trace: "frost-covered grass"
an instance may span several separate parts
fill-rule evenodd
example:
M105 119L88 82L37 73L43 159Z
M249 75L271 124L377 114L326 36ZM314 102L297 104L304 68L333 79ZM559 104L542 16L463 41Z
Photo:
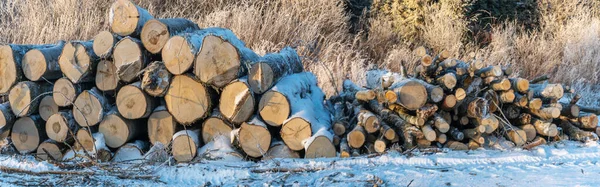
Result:
M113 186L117 185L130 186L198 186L205 185L230 186L239 184L253 186L291 186L295 185L306 186L371 186L375 184L386 186L455 186L521 186L531 184L538 186L596 186L600 179L600 146L595 142L585 144L567 141L539 147L530 151L517 149L505 151L492 150L460 151L448 151L434 154L416 152L409 157L395 152L370 158L366 156L343 159L339 158L317 159L279 159L259 162L237 161L203 161L193 164L180 164L173 166L159 165L141 165L125 163L116 164L121 171L128 170L135 174L154 177L154 179L121 179L113 175L107 175L107 170L94 167L69 171L96 171L97 175L45 175L35 176L16 173L0 172L0 186L21 185L104 185ZM0 156L0 167L18 168L34 172L53 171L63 171L46 162L37 162L30 156Z

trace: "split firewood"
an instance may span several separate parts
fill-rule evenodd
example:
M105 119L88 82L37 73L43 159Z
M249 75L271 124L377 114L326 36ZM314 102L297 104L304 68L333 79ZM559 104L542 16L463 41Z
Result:
M97 65L100 59L93 50L93 41L73 41L65 44L63 49L58 60L62 74L67 78L74 83L89 82L95 79L94 74L95 76Z
M121 36L139 36L141 32L142 28L147 21L153 19L153 16L148 13L148 11L136 5L128 0L116 0L111 6L109 12L110 15L109 20L110 28L112 32Z
M71 111L61 111L51 116L46 122L45 127L46 133L50 139L55 140L53 141L68 143L72 142L74 133L75 133L79 130L80 126L76 123Z
M55 102L52 95L47 95L41 98L40 104L38 108L38 113L43 120L47 122L48 118L59 111L59 107Z
M68 78L60 78L54 82L53 91L53 100L58 106L65 107L71 106L76 99L78 95L82 93L84 90L88 90L94 87L94 83L83 83L75 84L71 82Z
M172 149L171 153L172 153L174 159L178 162L188 162L192 160L196 156L198 147L200 147L202 143L199 136L199 130L183 130L174 134L172 140Z
M191 32L199 29L198 25L192 21L187 19L181 18L168 18L166 19L152 19L147 21L143 26L140 33L140 38L145 48L151 53L155 54L159 53L169 38L181 33L187 32Z
M10 91L8 96L10 104L10 107L15 116L22 117L31 115L38 112L38 108L41 102L42 96L43 96L52 90L52 85L42 82L36 82L24 81L16 84Z
M149 138L150 143L154 145L159 142L164 145L170 145L173 135L179 130L179 126L172 115L168 111L165 106L157 106L149 117L147 123L147 129L148 129L147 133Z
M141 88L149 95L155 97L164 97L169 87L172 78L172 74L168 72L164 64L164 62L160 61L155 61L148 65L145 70L141 82Z
M231 82L224 87L220 94L219 111L220 109L221 114L231 122L235 124L240 124L243 122L248 120L255 113L254 110L256 108L255 97L254 93L248 83L248 77L243 77L238 79Z
M256 63L252 64L249 70L249 77L248 82L252 91L257 94L261 94L269 90L273 86L282 78L289 75L302 72L304 68L299 56L297 52L293 48L287 47L276 53L271 53L264 56L259 59Z
M38 146L45 140L47 139L44 122L39 115L33 115L31 116L22 117L16 120L11 132L11 137L14 146L19 153L24 154L30 153L37 150Z
M100 31L94 38L92 47L94 54L101 58L102 59L107 59L112 58L113 49L116 43L122 39L122 37L116 34L114 34L108 31Z
M30 50L23 55L22 64L21 63L24 76L28 79L32 81L49 80L54 80L62 77L62 73L59 66L58 60L61 53L66 42L64 41L59 41L55 46L46 48L39 48Z
M210 87L208 87L202 83L192 75L188 74L184 75L175 75L164 98L166 103L167 109L180 124L189 126L194 122L209 116L210 112L214 106L216 106L218 101L216 92Z
M112 108L111 103L108 98L103 95L98 89L94 88L90 90L86 90L81 93L77 98L73 104L72 115L73 113L74 118L79 125L83 127L90 126L94 126L101 122L105 116L105 113Z

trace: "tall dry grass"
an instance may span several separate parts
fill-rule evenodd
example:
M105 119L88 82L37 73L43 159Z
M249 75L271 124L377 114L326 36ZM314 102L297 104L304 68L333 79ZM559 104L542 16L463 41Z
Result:
M334 94L343 78L349 78L361 83L364 70L371 68L385 68L398 71L401 63L411 70L419 58L410 52L414 47L422 45L429 47L435 52L443 50L450 51L456 58L467 59L471 53L491 64L514 64L520 75L531 78L543 74L550 74L553 81L576 85L583 90L595 90L587 85L600 84L600 3L596 0L538 0L539 28L530 30L524 29L524 23L506 22L493 25L491 31L485 35L485 45L472 40L474 36L469 27L470 18L456 16L456 11L466 5L459 0L426 1L438 3L419 4L419 27L408 27L418 34L400 33L397 20L388 14L376 14L360 22L369 22L369 29L355 34L350 33L349 16L345 11L344 0L133 0L158 18L183 17L196 21L201 27L227 27L234 31L249 47L262 54L276 51L287 45L296 47L303 58L305 67L319 77L320 85L328 95ZM57 40L89 40L99 31L107 29L106 15L112 0L5 0L0 3L0 43L51 43Z

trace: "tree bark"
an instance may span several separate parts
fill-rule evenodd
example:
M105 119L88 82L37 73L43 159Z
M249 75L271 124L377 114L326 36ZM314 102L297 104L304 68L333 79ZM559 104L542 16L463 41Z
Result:
M141 83L141 86L146 93L151 96L156 97L164 97L170 85L171 80L173 76L166 68L164 62L160 61L154 61L145 69Z
M49 139L46 140L40 144L37 150L37 157L38 157L43 160L52 161L61 161L63 157L67 150L67 146L66 145L56 141Z
M332 143L333 139L333 135L326 126L322 126L317 131L313 130L313 135L309 138L303 141L304 143L305 158L319 158L323 157L328 158L336 156L336 150L334 144Z
M399 82L394 83L390 88L392 90L397 93L398 99L396 103L409 110L415 110L425 105L427 101L428 97L427 91L424 85L419 82L412 79L406 79Z
M10 103L9 102L5 102L1 104L0 105L0 113L1 111L0 120L0 133L4 133L11 130L16 119L16 117L11 109Z
M302 72L304 68L299 56L295 50L289 47L286 47L279 52L275 53L268 54L262 57L255 63L251 67L249 71L249 78L248 82L253 92L257 94L261 94L267 91L279 81L282 78L289 75Z

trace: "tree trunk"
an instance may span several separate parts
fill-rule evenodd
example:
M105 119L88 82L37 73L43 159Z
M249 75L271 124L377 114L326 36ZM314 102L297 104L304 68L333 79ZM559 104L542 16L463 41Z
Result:
M15 115L19 117L29 116L37 112L43 96L48 94L52 89L52 85L42 82L35 83L37 82L24 81L17 84L12 88L9 94L10 107Z
M92 44L94 54L95 54L102 59L112 59L112 55L114 47L118 41L119 41L123 38L122 37L112 33L108 31L101 31L94 37L93 42L93 46Z
M165 146L170 145L173 135L177 132L178 128L178 124L173 117L167 110L165 106L158 106L149 117L147 124L148 131L147 131L150 142L153 145L160 143Z
M369 133L373 133L377 132L380 128L380 122L377 116L368 110L357 108L356 107L355 115L357 116L358 124L362 125L366 132Z
M146 10L136 5L132 2L128 0L116 0L111 6L109 12L109 22L110 28L112 32L121 36L133 36L135 37L140 36L141 31L146 22L154 18L147 10Z
M79 125L83 127L90 126L94 126L101 122L105 116L106 112L111 109L111 104L110 99L106 97L96 88L92 88L91 90L86 90L81 93L77 98L74 103L73 111L73 115L76 121Z
M11 130L16 119L16 117L11 109L10 103L9 102L5 102L1 104L0 105L0 113L1 111L0 120L0 133L4 133L9 131Z
M58 142L71 143L73 140L73 135L79 130L80 126L76 123L74 119L71 111L61 111L51 116L47 121L45 126L46 132L49 138Z
M434 114L434 119L433 117L434 125L438 131L439 130L441 133L445 133L448 132L450 128L450 124L442 117L438 114Z
M53 99L56 104L61 107L66 107L71 106L76 99L78 95L82 93L84 90L88 90L94 87L94 83L86 83L74 84L67 78L61 78L54 82L53 91Z
M212 88L206 86L200 82L190 74L178 75L174 77L165 97L166 105L168 110L179 123L183 125L190 125L194 122L208 116L212 110L218 103L216 97L218 96Z
M235 135L240 147L248 156L256 158L260 157L266 154L270 146L272 137L265 123L255 116L248 122L243 122L239 129Z
M29 116L20 118L16 120L15 124L12 129L11 135L13 144L17 151L21 154L25 154L30 153L37 150L39 144L40 144L47 139L44 123L39 115Z
M220 95L219 109L223 116L225 117L234 124L239 124L250 119L255 112L254 111L256 107L255 98L254 92L251 90L247 77L243 77L233 81L225 86L222 91Z
M555 107L545 107L547 108L542 108L538 110L531 109L530 108L529 113L540 118L541 119L549 120L557 118L560 116L560 109L559 109Z
M50 80L54 80L62 77L62 73L60 69L58 61L61 53L65 45L65 41L60 41L59 43L55 44L55 46L47 48L43 48L33 49L29 51L23 56L22 63L22 67L25 77L32 81Z
M164 62L160 61L156 61L147 66L145 70L142 79L141 86L145 92L154 97L164 97L169 87L172 78L172 74L168 72L164 64Z
M29 51L33 49L41 49L53 47L57 44L33 45L24 45L10 44L8 45L0 45L0 94L5 94L9 92L13 85L24 79L23 74L22 64L23 56Z
M76 42L70 42L65 45L63 49L58 62L61 70L64 75L70 80L74 83L87 82L94 80L94 78L96 71L97 65L100 59L93 51L93 41L78 41Z
M127 85L120 89L116 98L116 105L120 114L125 118L130 119L134 119L147 118L157 106L159 103L157 99L148 95L146 92L144 92L141 86L141 82L140 81Z
M332 143L333 135L329 130L329 127L323 126L317 130L313 130L313 135L309 138L303 141L305 153L305 158L319 158L323 157L328 158L336 156L336 150L334 144Z
M560 127L564 130L562 131L569 136L569 139L582 142L597 141L598 141L598 135L597 135L592 132L584 131L578 128L569 122L564 120L560 123Z
M228 140L230 135L230 134L234 127L234 126L227 121L225 117L224 118L217 108L212 112L211 117L210 117L203 122L202 127L202 136L203 142L207 143L210 142L214 141L218 136L222 136L227 138Z
M475 74L482 78L489 77L497 77L502 76L503 73L501 67L499 66L490 66L483 68L476 71L475 70Z
M59 106L55 103L53 98L52 95L47 95L41 98L40 104L38 108L39 109L38 112L41 118L45 121L47 121L49 117L58 112L59 110Z
M453 73L447 73L437 78L436 81L438 84L439 85L446 90L453 90L457 83L457 79L455 74Z
M174 159L178 162L191 162L196 155L198 147L200 147L202 143L199 138L199 130L183 130L174 134L172 140L172 154Z
M63 156L66 152L68 147L64 144L55 141L50 139L47 139L39 145L36 156L43 160L52 161L61 161L63 157Z
M491 86L492 90L497 91L509 91L507 90L511 89L511 81L510 83L509 79L503 78L505 79L501 79L493 81L490 86Z
M144 46L150 53L155 54L159 53L165 44L171 37L176 35L180 33L187 33L192 32L199 29L198 25L192 21L187 19L181 18L168 18L166 19L152 19L148 21L144 24L140 34L140 38Z
M147 133L146 125L140 125L140 121L133 120L127 119L121 116L117 110L115 106L110 112L107 113L102 121L99 126L99 132L105 135L106 141L106 146L113 148L117 148L132 140L136 139L140 137Z
M119 89L121 86L117 73L117 71L116 67L112 61L107 60L103 60L99 62L95 78L95 84L98 89L106 93L108 93L112 95L116 95L116 93Z
M282 78L289 75L302 72L304 68L299 56L295 50L287 46L278 53L274 53L268 54L262 57L255 63L251 67L249 71L249 78L248 82L253 92L257 94L261 94L269 90L273 86Z
M584 114L578 118L577 121L579 122L580 126L580 128L591 129L597 128L595 127L598 126L598 119L597 115L593 114Z
M209 28L202 30L207 33L202 39L202 46L195 59L194 73L202 82L221 88L233 80L243 76L247 75L247 67L249 67L260 58L250 49L245 46L244 42L238 39L231 30L220 28Z
M133 82L138 78L142 71L151 61L151 56L143 47L141 43L138 39L129 37L125 37L116 44L113 55L113 60L117 71L116 72L119 79L120 80L127 83Z
M409 110L415 110L425 105L427 101L428 97L427 91L424 85L417 81L413 79L406 79L399 82L394 83L390 88L397 93L398 98L397 103L403 107Z

